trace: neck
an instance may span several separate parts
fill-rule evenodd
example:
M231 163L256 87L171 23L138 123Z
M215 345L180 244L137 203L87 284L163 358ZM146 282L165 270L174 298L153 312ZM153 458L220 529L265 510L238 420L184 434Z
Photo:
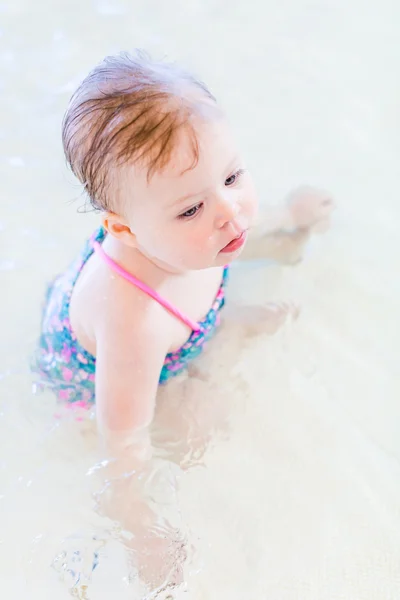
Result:
M152 271L161 275L167 276L176 275L185 275L188 271L176 269L169 265L155 258L148 255L139 248L130 246L120 241L111 234L107 234L103 244L104 249L109 256L123 267L130 272L137 274L139 272Z

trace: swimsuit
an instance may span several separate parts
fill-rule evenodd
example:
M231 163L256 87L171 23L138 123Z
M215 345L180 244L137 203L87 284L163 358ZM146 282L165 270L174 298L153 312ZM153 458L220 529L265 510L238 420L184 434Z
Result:
M225 288L229 269L225 267L220 287L212 306L204 319L198 324L188 318L145 284L126 271L106 254L101 245L106 236L105 228L99 228L87 242L82 252L64 273L58 276L48 287L42 319L41 333L37 351L34 359L33 370L40 375L41 383L45 383L53 389L59 400L75 403L85 407L95 402L95 376L96 358L80 345L72 328L69 317L69 306L74 286L84 266L94 252L114 271L162 305L166 310L189 326L192 332L186 343L176 351L166 355L158 383L163 384L186 369L189 361L198 356L202 351L206 343L213 335L220 321L220 312L225 302Z

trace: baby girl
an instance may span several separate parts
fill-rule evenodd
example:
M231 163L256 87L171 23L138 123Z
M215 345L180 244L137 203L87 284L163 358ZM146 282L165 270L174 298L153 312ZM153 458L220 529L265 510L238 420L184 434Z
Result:
M150 453L150 441L144 433L153 418L158 387L183 371L200 354L217 330L223 310L230 263L242 254L251 257L275 248L271 234L283 232L278 245L286 238L289 246L305 241L312 227L328 219L332 206L331 200L317 191L310 189L294 195L290 202L266 212L262 220L257 220L257 196L254 184L224 113L207 87L177 65L153 60L140 51L107 58L86 77L72 97L63 122L63 145L68 162L100 217L100 224L69 268L54 280L47 292L37 364L42 380L49 382L61 401L87 407L95 402L98 428L110 451L125 450L142 434L141 452ZM269 326L277 313L265 307L265 323Z

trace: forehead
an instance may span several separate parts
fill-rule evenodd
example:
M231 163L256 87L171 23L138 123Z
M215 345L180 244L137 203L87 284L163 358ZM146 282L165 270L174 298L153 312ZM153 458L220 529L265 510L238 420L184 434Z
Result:
M178 143L171 156L168 166L169 175L179 175L183 172L189 169L193 162L193 148L195 144L198 151L198 163L206 162L208 157L222 152L226 152L233 141L233 136L231 128L226 118L218 118L211 121L195 123L191 133L182 132Z
M220 179L229 162L238 154L238 148L228 121L224 118L219 118L206 123L197 123L193 130L193 134L183 131L167 165L161 170L154 173L147 182L146 170L144 168L136 170L135 187L146 188L147 192L156 192L160 195L165 196L170 192L173 194L185 188L182 193L196 193L196 187L205 187L213 182L216 178Z

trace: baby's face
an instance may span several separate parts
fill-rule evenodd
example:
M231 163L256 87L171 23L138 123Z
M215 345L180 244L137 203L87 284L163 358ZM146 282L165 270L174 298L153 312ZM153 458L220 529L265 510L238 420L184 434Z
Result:
M188 168L193 164L193 152L189 140L183 136L181 144L174 153L170 162L163 171L157 172L147 182L147 170L134 165L126 170L121 182L120 197L127 211L128 224L135 235L138 249L148 257L170 270L179 272L224 265L238 256L243 248L248 230L253 223L257 209L257 197L252 179L245 167L228 124L223 118L198 126L197 133L199 148L199 161L193 169Z

